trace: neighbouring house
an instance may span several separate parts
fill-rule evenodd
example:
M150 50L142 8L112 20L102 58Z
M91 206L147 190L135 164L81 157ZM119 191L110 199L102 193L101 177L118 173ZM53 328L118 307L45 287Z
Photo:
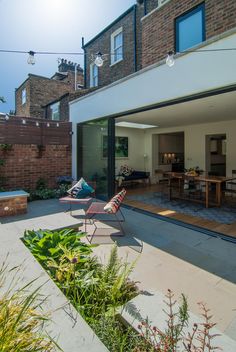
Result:
M85 67L87 85L91 82L96 82L99 89L87 95L70 102L70 118L73 128L72 157L73 177L78 178L81 174L88 178L96 178L100 193L107 196L114 192L115 177L121 165L125 164L138 170L150 171L152 182L156 182L156 171L160 169L167 171L181 170L197 166L206 171L229 176L236 167L236 146L235 142L236 126L236 72L235 67L236 51L231 49L236 48L236 2L232 0L225 1L215 0L165 0L155 1L140 1L84 46L85 51L101 52L109 56L102 67L97 68L97 82L93 75L90 81L92 65L87 62ZM129 19L134 18L141 34L136 37L136 55L140 63L136 71L134 67L134 46L132 32L128 25ZM170 68L166 63L167 52L175 51L175 64ZM139 18L130 16L136 12L144 15ZM118 57L121 52L121 59L115 63L110 60Z
M68 93L76 92L75 90L83 88L83 69L78 65L66 60L61 59L58 67L58 71L50 78L32 74L29 74L28 78L16 89L15 93L16 115L34 117L45 118L45 106L51 102L56 100L56 103L51 106L53 120L59 119L60 111L60 105L57 101L58 99ZM63 116L63 120L68 120L68 114L66 119Z
M142 67L142 25L141 21L142 17L151 12L158 4L158 0L146 1L140 0L137 5L131 7L92 39L90 41L83 45L85 56L84 66L85 88L102 87L129 75L141 69ZM94 63L93 57L99 52L103 54L104 62L103 66L98 68Z

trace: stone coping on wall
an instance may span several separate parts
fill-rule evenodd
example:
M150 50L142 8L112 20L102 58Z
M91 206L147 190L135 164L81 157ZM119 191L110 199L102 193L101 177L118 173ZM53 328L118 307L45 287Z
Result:
M18 197L29 197L29 193L26 192L22 190L17 190L19 191L12 191L0 192L0 199L6 199Z

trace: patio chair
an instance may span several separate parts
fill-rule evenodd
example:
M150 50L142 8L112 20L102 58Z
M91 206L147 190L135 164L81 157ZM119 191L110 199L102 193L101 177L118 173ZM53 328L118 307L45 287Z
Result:
M96 199L96 182L94 181L88 181L87 183L91 188L92 186L93 191L90 195L82 198L75 198L71 195L69 194L66 196L58 199L60 203L69 204L69 208L64 212L70 212L70 215L72 215L72 205L74 204L87 205L93 200L91 199ZM79 181L73 181L72 184L71 190L77 185Z
M123 188L120 192L111 199L107 204L103 202L92 202L88 208L85 214L85 232L87 232L87 228L88 224L93 225L94 227L92 234L88 234L87 237L88 241L91 243L93 238L99 227L97 227L96 222L104 222L102 223L111 222L117 222L119 226L120 230L120 236L124 236L125 234L122 224L125 220L125 218L120 208L126 194L126 190ZM106 230L110 228L103 228L103 235Z

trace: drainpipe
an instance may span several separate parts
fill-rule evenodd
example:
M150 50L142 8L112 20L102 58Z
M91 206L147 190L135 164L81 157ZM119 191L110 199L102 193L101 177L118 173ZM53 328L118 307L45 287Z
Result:
M86 80L87 82L87 69L86 54L86 49L84 47L84 37L82 37L82 48L84 51L84 89L86 89L87 85Z
M134 72L137 72L137 6L135 5L134 4L133 21L133 25L134 29L133 27L134 33Z
M147 12L147 2L148 1L144 0L144 16L146 16Z

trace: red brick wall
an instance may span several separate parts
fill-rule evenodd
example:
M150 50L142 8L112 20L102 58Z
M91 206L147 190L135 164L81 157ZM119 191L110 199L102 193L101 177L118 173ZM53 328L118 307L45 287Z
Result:
M204 1L200 0L171 0L159 9L153 12L142 20L142 41L143 45L142 56L142 66L145 67L161 60L165 58L168 52L175 49L175 18L176 18ZM236 0L205 0L206 37L208 39L214 36L236 27Z
M5 190L16 189L34 189L39 178L42 178L46 180L49 187L54 187L56 184L56 177L64 175L71 175L71 151L69 146L65 145L46 145L41 152L37 145L17 145L15 144L10 151L3 152L5 151L0 150L0 158L5 160L4 166L0 166L0 176L6 178L6 185L4 185Z

